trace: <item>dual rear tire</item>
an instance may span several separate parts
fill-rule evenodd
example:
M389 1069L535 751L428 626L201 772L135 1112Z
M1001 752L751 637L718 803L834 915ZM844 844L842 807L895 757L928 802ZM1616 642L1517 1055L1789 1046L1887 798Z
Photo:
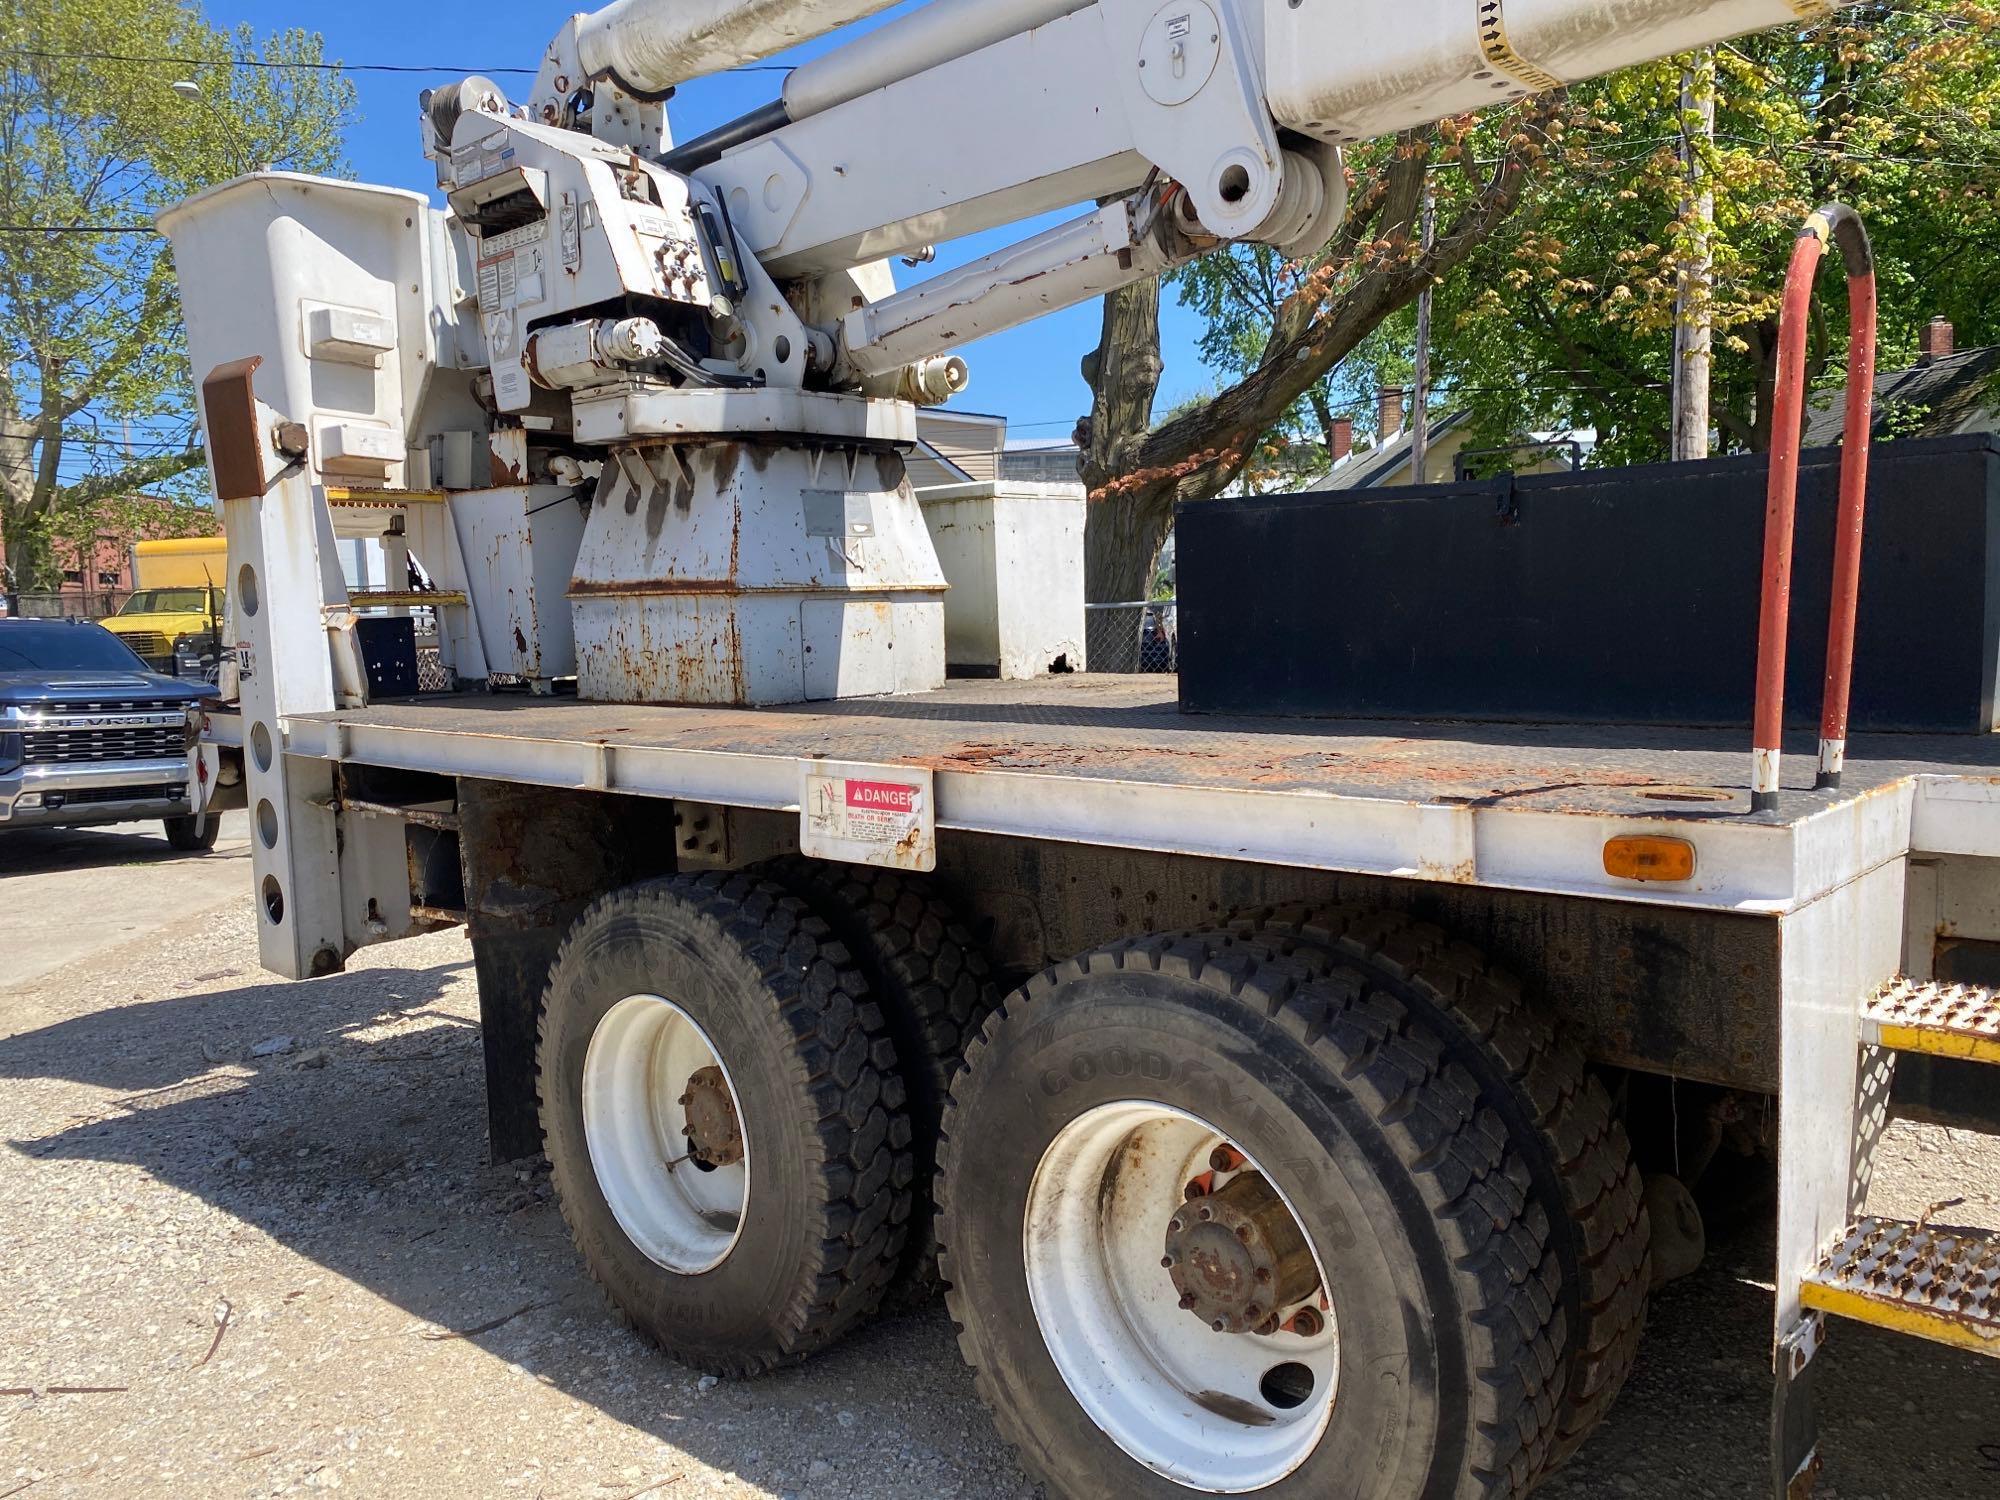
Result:
M1581 1440L1623 1383L1644 1310L1646 1229L1628 1153L1598 1086L1475 955L1412 923L1351 913L1270 913L1223 931L1120 942L1045 972L992 1011L985 965L936 899L900 877L785 862L760 874L676 876L605 897L580 920L559 955L541 1022L541 1113L559 1201L586 1263L634 1325L679 1359L719 1374L750 1375L823 1347L876 1308L894 1285L921 1287L936 1263L979 1391L1028 1467L1069 1500L1213 1494L1496 1497L1524 1495Z
M945 1121L942 1228L949 1305L981 1394L1029 1467L1070 1500L1246 1492L1281 1497L1511 1496L1526 1493L1555 1446L1567 1330L1548 1210L1532 1191L1532 1173L1447 1039L1385 985L1331 981L1262 944L1211 934L1121 942L1046 972L1008 1000L972 1048ZM1220 1145L1269 1182L1313 1256L1327 1327L1311 1335L1208 1324L1174 1297L1172 1223L1213 1184L1178 1178ZM1070 1296L1051 1266L1095 1260L1132 1271L1095 1300ZM1094 1206L1095 1232L1055 1253L1063 1203ZM1078 1131L1115 1136L1088 1152L1074 1149Z

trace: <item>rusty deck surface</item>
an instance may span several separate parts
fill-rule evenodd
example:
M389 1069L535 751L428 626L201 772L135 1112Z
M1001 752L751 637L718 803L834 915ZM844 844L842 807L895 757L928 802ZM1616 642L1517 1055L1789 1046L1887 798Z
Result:
M1331 794L1405 802L1628 816L1732 817L1748 823L1749 732L1619 726L1313 720L1181 714L1174 677L1075 675L1022 683L966 680L923 695L762 709L612 705L506 695L468 694L434 696L311 718L357 726L506 739L924 765L940 772L1029 773L1172 787ZM2000 778L2000 736L1865 736L1849 741L1845 786L1840 793L1812 792L1815 744L1809 733L1788 741L1781 806L1755 821L1789 823L1917 773Z

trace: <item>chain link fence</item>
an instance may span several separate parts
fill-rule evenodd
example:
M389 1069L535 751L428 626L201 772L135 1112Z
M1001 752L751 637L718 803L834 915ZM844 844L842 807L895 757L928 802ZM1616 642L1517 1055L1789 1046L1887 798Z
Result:
M1086 605L1087 663L1091 672L1120 674L1169 673L1178 671L1177 613L1174 599L1094 604Z
M77 592L35 592L9 596L0 593L0 615L11 613L19 618L52 619L66 618L96 620L114 615L130 595L128 591L101 591L88 594Z
M456 684L444 664L439 634L433 629L427 632L420 629L416 636L416 650L419 691L423 693L440 693L454 691Z

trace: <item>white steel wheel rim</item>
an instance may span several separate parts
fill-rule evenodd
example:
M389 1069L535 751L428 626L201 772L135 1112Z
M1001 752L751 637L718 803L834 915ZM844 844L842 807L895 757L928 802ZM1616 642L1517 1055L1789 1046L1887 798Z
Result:
M1201 1493L1244 1493L1272 1485L1296 1470L1317 1447L1331 1418L1339 1369L1337 1325L1331 1310L1317 1335L1217 1333L1184 1309L1162 1259L1166 1224L1183 1202L1186 1183L1206 1172L1215 1146L1234 1143L1206 1121L1164 1104L1129 1100L1100 1106L1069 1123L1046 1150L1029 1191L1024 1237L1026 1282L1043 1339L1069 1390L1095 1424L1129 1456L1170 1480ZM1266 1396L1264 1386L1279 1366L1303 1366L1311 1375L1310 1394L1291 1405L1301 1375L1288 1368L1281 1405ZM1281 1186L1271 1182L1303 1233L1304 1225ZM1306 1232L1324 1289L1325 1261ZM1247 1157L1243 1170L1262 1170Z
M689 1157L686 1110L679 1102L693 1074L707 1067L720 1068L741 1127L742 1107L726 1064L703 1029L676 1004L658 995L639 994L618 1001L596 1024L586 1053L582 1090L584 1130L592 1168L603 1196L622 1230L647 1257L669 1271L692 1275L712 1269L726 1258L739 1238L747 1204L751 1141L746 1127L742 1161L705 1170Z

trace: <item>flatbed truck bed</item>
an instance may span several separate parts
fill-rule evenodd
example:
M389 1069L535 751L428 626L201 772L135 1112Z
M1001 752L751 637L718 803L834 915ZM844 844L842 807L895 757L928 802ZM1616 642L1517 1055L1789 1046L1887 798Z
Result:
M615 705L482 693L439 695L289 719L286 746L291 754L407 770L796 813L804 768L824 759L930 769L940 829L1384 876L1749 913L1791 911L1891 858L2000 849L2000 747L1991 736L1871 735L1852 739L1841 790L1810 790L1811 740L1800 736L1777 811L1752 814L1744 733L1700 728L1220 717L1180 713L1173 676L1073 675L1022 682L967 680L920 695L764 709ZM1624 880L1605 873L1599 851L1610 829L1658 828L1696 844L1695 878L1680 883ZM225 716L216 737L240 744L240 732Z

